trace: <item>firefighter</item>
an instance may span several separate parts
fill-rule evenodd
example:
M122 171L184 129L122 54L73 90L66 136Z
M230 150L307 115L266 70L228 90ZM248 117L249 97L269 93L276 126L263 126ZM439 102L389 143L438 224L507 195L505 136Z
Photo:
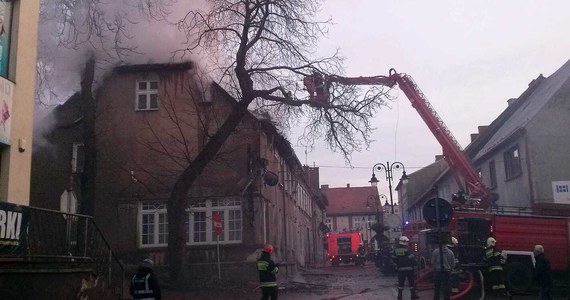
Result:
M157 280L156 276L153 272L154 262L150 259L144 259L140 264L136 274L132 277L130 288L130 293L133 299L137 299L160 300L161 298L161 290Z
M411 293L411 298L414 299L420 298L419 297L416 292L415 288L414 275L415 259L412 251L408 249L409 239L405 236L401 236L399 239L399 244L395 248L392 255L392 258L396 264L397 271L398 277L398 295L397 299L401 300L404 287L404 283L407 277Z
M493 293L500 295L508 295L506 291L506 287L504 281L504 268L505 260L502 255L501 251L496 245L496 240L492 237L487 238L487 246L485 249L485 255L483 258L484 262L486 263L489 276L489 280Z
M262 250L262 254L256 263L257 270L259 271L260 285L262 292L262 300L277 300L278 294L278 290L276 276L279 270L278 265L271 259L271 255L274 251L274 247L270 244L265 244Z
M459 293L459 288L460 276L462 272L461 266L459 263L459 253L458 242L457 238L453 237L451 238L452 242L452 243L448 245L448 248L453 252L455 259L455 266L452 270L450 276L451 288L451 292L454 293Z

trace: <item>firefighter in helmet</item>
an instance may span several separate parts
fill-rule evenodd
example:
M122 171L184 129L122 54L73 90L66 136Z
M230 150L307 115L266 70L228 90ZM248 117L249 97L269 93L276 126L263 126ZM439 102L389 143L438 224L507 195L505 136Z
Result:
M505 259L502 255L501 251L496 245L496 239L490 236L487 240L487 245L485 249L485 255L483 259L487 266L487 270L489 275L489 282L492 290L494 294L501 295L507 295L506 291L506 287L504 281L504 269Z
M150 259L145 259L140 263L136 274L132 277L130 287L130 293L133 299L137 299L160 300L161 298L161 290L156 276L153 272L154 266L154 262Z
M278 265L271 259L271 255L274 251L274 247L270 244L264 244L260 258L256 261L256 266L259 273L260 286L262 293L262 300L276 300L278 296L278 290L276 276L279 270Z
M400 236L398 245L395 248L393 252L392 258L396 264L398 277L398 295L397 299L401 300L404 287L404 283L407 277L411 293L411 298L416 299L420 297L416 294L414 278L415 258L412 252L408 247L409 241L408 237L404 236Z

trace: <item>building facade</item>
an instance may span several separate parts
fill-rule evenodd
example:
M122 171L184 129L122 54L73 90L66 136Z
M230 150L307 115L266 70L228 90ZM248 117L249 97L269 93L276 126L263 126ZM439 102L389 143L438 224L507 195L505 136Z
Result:
M25 205L29 205L33 123L34 115L34 99L36 68L37 34L39 12L39 0L34 1L0 1L0 8L0 108L0 151L1 155L0 168L0 201Z
M167 205L171 188L179 175L223 122L235 103L234 99L216 84L199 76L192 63L132 65L117 67L105 80L97 91L94 121L95 173L93 194L78 191L79 207L92 206L94 219L113 248L126 263L135 264L143 258L151 257L159 267L167 268L168 224ZM194 184L187 195L187 219L185 223L188 273L201 278L191 281L197 285L205 279L218 277L218 259L223 265L221 279L250 280L256 275L252 264L264 243L275 245L275 259L283 262L283 272L294 272L296 267L317 263L322 259L322 225L327 200L318 189L318 168L309 168L300 163L289 143L269 118L248 114ZM74 149L83 144L85 154L90 151L84 135L73 135L73 131L60 132L68 137L57 136L52 140L67 151L68 166L77 160ZM59 192L50 193L51 201L66 189L67 178L59 178ZM76 105L66 102L61 108L71 112ZM221 223L221 230L215 230L214 221ZM83 161L88 164L91 156L85 155ZM81 132L80 126L75 126L77 133ZM37 186L50 186L49 182Z
M472 141L464 151L471 160L475 168L479 173L485 185L499 195L498 199L489 209L504 213L521 214L536 214L570 216L570 194L567 189L570 184L570 168L567 150L570 146L570 135L566 129L570 127L570 120L565 114L570 108L570 60L559 69L549 77L540 75L529 83L528 88L517 98L509 99L507 108L488 126L479 126L479 133L471 135ZM434 169L433 164L410 175L411 179L407 186L399 191L405 202L404 216L419 229L426 226L423 222L422 207L427 200L436 196L448 200L460 189L448 168L443 168L439 162Z
M321 189L329 201L329 205L326 211L326 219L325 223L332 232L341 232L358 231L362 234L363 240L369 243L372 241L376 233L373 229L375 223L383 224L383 204L379 194L377 188L372 186L360 187L352 187L348 183L346 187L330 187L327 185L321 185Z

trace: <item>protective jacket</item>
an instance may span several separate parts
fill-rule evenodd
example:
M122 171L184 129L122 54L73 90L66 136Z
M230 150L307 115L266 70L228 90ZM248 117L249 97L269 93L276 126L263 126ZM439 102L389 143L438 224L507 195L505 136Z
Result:
M277 286L276 274L278 273L279 269L277 265L274 261L270 259L270 254L266 252L262 252L260 259L256 263L257 270L259 271L260 287L273 287Z
M134 299L145 300L161 300L161 291L156 276L151 269L145 268L140 268L137 272L132 278L130 288L130 292Z
M407 246L401 245L397 245L394 250L393 253L392 258L395 263L396 263L398 272L399 271L406 271L413 270L415 265L415 261L413 253L409 250Z
M495 246L490 246L485 249L485 253L484 260L486 263L488 267L488 271L504 270L503 269L504 259L502 255L500 250Z

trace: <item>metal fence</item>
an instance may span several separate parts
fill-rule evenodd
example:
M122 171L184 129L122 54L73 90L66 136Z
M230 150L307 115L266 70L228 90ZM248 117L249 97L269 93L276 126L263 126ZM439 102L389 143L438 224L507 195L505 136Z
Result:
M26 238L22 243L22 251L14 255L29 259L44 260L56 262L93 263L96 269L96 275L107 280L110 286L114 288L124 296L125 289L125 272L124 267L114 254L109 244L103 236L100 230L94 222L92 217L84 215L72 214L39 208L29 207L29 214Z

